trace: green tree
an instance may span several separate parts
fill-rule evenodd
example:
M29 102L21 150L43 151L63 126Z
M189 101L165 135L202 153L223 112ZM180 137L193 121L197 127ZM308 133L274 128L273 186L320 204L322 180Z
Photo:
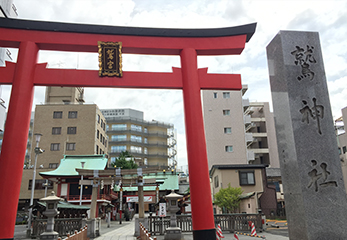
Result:
M226 209L227 211L231 213L235 212L235 210L239 208L240 200L241 202L240 196L243 192L243 191L240 187L238 188L234 188L229 185L231 184L228 184L228 188L220 189L218 193L214 195L215 200L214 202L218 207Z
M115 162L114 162L110 164L114 167L125 169L133 169L138 167L138 165L134 162L133 157L128 151L122 151L119 156L116 158Z

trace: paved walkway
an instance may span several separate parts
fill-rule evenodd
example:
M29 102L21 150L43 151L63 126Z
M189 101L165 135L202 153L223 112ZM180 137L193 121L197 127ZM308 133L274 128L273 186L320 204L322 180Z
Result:
M133 236L134 232L135 224L135 220L127 222L123 222L120 226L119 222L112 221L109 229L104 221L102 222L101 233L102 235L93 240L136 240L136 237ZM266 231L259 234L258 232L259 236L263 236L268 240L289 240L289 237L283 236ZM238 236L239 240L248 240L263 239L261 238L248 236L239 234ZM223 240L235 240L233 233L223 232L224 237ZM184 240L193 240L192 233L183 233ZM153 236L160 240L164 240L164 236ZM269 230L275 230L270 228L269 228ZM287 229L281 229L285 231Z

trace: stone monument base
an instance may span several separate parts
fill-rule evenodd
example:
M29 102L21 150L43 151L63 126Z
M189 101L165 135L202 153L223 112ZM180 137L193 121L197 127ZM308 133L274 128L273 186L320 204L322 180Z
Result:
M165 230L165 232L164 239L167 240L183 240L184 238L182 234L182 232L180 228L178 227L170 227Z
M57 240L59 236L60 235L56 232L54 231L52 232L45 232L40 235L39 239L42 240Z

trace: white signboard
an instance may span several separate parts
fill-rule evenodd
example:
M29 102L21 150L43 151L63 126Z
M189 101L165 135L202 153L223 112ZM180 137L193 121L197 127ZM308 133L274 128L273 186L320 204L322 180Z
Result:
M159 216L162 217L166 217L166 203L159 203Z
M129 196L127 197L126 198L126 202L138 202L138 196ZM152 202L153 200L153 196L144 196L144 202Z

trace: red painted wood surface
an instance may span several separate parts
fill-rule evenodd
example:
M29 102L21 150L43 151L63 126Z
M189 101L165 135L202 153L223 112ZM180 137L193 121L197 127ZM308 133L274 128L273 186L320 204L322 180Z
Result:
M0 67L0 84L12 84L12 90L0 158L0 202L7 202L0 205L1 216L0 221L1 228L0 239L8 239L13 238L16 214L29 128L34 85L41 86L63 86L135 88L183 89L183 91L189 171L190 175L193 227L194 231L214 230L214 224L207 158L200 91L201 89L232 90L241 90L241 77L237 74L207 74L207 68L197 70L197 55L219 55L240 54L245 47L246 35L242 35L218 37L155 37L74 33L0 28L0 47L13 47L20 48L17 63L7 63L7 67ZM123 78L112 78L106 77L100 78L96 70L46 69L46 64L37 64L37 54L39 49L46 50L81 52L98 52L97 41L105 41L122 42L122 53L165 55L180 55L182 68L173 68L172 73L150 72L123 72Z

